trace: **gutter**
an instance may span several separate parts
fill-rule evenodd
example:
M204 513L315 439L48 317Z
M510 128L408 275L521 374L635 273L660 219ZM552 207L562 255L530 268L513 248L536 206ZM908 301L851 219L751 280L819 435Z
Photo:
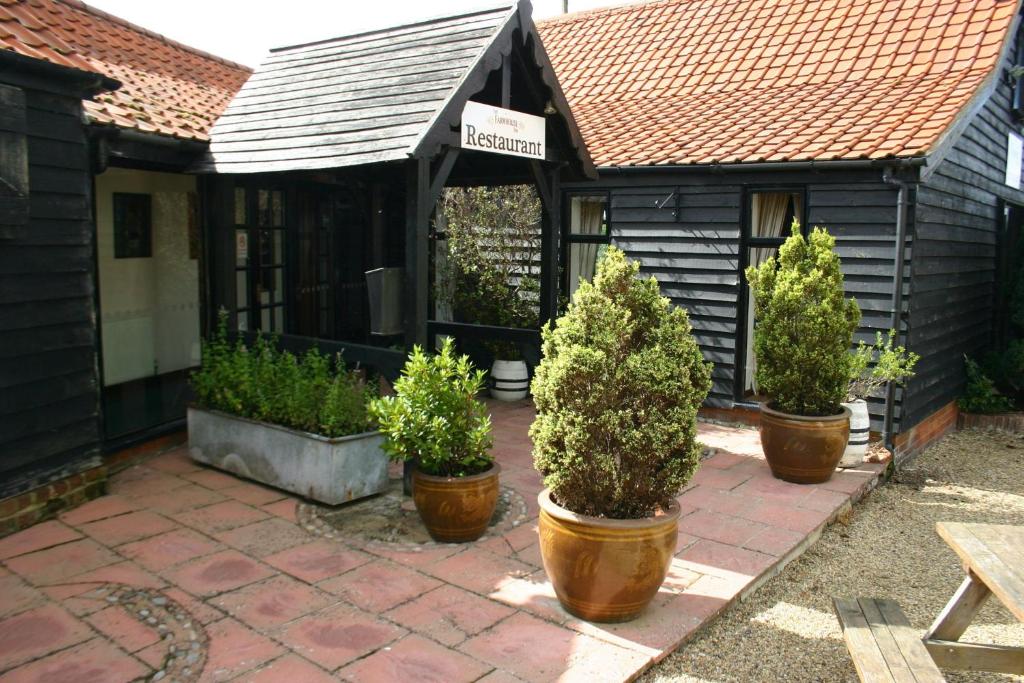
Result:
M823 160L735 163L724 164L716 163L706 164L623 166L598 166L599 175L609 175L643 173L669 173L692 172L702 173L715 172L748 172L812 170L817 171L852 169L886 169L891 170L923 167L927 163L925 157L909 157L893 159L873 159Z
M892 168L887 168L883 176L883 182L898 188L896 228L896 236L894 250L894 268L891 306L890 329L896 330L896 343L900 344L902 305L902 290L907 227L907 218L909 182L896 178ZM895 455L892 430L894 417L895 383L889 381L886 388L885 408L883 426L883 437L885 446Z

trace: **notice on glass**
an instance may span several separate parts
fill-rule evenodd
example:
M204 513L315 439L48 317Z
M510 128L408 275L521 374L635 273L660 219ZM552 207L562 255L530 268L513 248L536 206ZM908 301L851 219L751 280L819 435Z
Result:
M1009 132L1008 137L1006 172L1005 184L1016 189L1021 189L1022 163L1022 158L1024 158L1024 138L1013 132Z

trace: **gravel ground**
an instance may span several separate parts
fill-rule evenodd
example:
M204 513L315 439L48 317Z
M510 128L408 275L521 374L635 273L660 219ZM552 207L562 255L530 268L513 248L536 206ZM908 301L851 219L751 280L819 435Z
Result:
M674 681L692 683L739 681L857 681L831 605L830 596L859 597L891 597L899 602L914 627L923 633L964 578L954 552L935 534L935 522L944 520L1024 525L1024 435L972 430L951 434L855 507L851 515L830 527L813 547L747 600L732 607L700 635L640 679L647 683ZM992 596L963 637L966 641L1024 646L1024 627ZM1024 677L993 674L946 672L949 681L1024 681Z

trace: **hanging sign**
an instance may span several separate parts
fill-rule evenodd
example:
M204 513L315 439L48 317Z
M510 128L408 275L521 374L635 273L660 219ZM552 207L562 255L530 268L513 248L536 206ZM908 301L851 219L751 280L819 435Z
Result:
M539 159L545 159L545 118L475 102L468 100L463 111L461 123L461 148Z

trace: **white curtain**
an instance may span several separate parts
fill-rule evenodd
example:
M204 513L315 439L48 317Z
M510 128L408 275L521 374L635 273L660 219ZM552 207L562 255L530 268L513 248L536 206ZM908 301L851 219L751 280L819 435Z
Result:
M757 238L781 238L795 216L801 215L800 196L796 194L778 193L757 193L752 196L751 207L751 227L750 236ZM758 393L755 378L756 362L753 344L754 316L754 302L752 292L747 301L746 322L746 348L744 393ZM749 265L758 266L776 253L777 247L756 247L750 249ZM792 200L793 213L788 210Z
M572 197L570 233L574 234L595 235L602 235L604 218L604 198ZM581 279L590 280L594 277L600 244L571 243L569 251L569 296L571 301L578 287Z

